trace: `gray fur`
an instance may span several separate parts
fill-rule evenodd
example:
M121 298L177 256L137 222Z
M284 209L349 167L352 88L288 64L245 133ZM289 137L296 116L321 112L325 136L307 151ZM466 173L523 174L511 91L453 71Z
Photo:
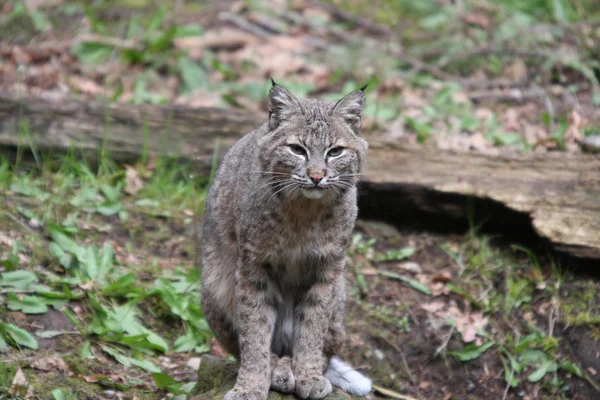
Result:
M331 383L322 375L331 358L341 350L344 335L343 318L345 295L343 276L346 249L349 243L357 213L356 183L362 170L368 145L359 135L360 118L365 99L362 90L352 92L335 104L314 100L299 100L281 86L274 85L269 94L269 121L240 139L228 152L217 172L207 199L201 245L203 274L202 303L205 315L219 342L241 362L236 385L226 396L226 400L266 400L269 387L285 392L294 392L299 398L320 399L331 392Z

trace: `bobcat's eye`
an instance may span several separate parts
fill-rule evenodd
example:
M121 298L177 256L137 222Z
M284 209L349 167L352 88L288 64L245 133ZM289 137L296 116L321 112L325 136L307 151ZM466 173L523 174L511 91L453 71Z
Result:
M330 149L327 154L328 157L337 157L341 155L343 153L344 149L345 148L340 147L337 147Z
M294 144L290 144L289 147L292 153L297 155L306 156L307 153L305 149L301 146Z

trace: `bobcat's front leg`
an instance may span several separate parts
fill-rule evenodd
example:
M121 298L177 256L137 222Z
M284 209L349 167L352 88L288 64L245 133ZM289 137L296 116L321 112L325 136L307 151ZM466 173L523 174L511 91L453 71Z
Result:
M235 291L236 305L236 315L238 323L238 339L240 350L240 367L234 388L226 394L224 400L263 400L267 398L270 382L270 347L275 319L275 312L268 299L268 282L265 276L260 276L260 266L253 266L251 273L238 272Z
M293 362L292 368L296 379L295 395L303 399L320 399L328 395L332 390L331 383L323 375L327 362L324 353L324 343L332 313L333 294L336 280L341 273L341 268L323 272L321 279L314 284L307 292L298 310L300 325L300 332L294 347Z

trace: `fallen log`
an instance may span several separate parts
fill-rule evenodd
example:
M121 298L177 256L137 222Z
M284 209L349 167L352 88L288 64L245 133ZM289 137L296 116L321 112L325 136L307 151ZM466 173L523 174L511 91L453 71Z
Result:
M189 397L192 400L222 400L225 394L234 386L239 365L233 361L222 359L209 355L206 355L201 358L196 385ZM353 397L334 387L334 391L323 400L344 400L359 399L359 397ZM267 400L294 400L297 398L292 395L286 395L274 392L270 392Z
M554 249L579 258L600 261L600 156L563 153L525 154L491 156L478 153L451 152L421 147L411 149L370 139L371 145L365 174L361 185L360 208L362 217L382 219L400 225L410 225L423 222L433 225L447 224L449 230L463 229L470 220L500 227L513 234L535 233L549 242ZM131 161L143 155L161 155L194 161L200 174L208 174L216 145L220 143L219 156L238 138L264 121L267 117L244 112L211 108L193 109L165 106L109 104L66 101L56 103L39 99L21 99L0 93L0 146L33 148L66 151L75 146L93 161L101 149L118 161Z

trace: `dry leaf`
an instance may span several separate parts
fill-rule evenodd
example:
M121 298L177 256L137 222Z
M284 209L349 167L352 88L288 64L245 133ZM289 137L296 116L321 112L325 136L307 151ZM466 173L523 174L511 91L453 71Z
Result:
M488 28L490 24L490 20L489 17L482 13L479 13L475 12L473 13L469 13L465 15L464 15L463 19L465 23L473 25L477 25L483 28Z
M208 30L204 35L196 37L177 38L173 40L175 47L182 49L195 49L230 50L235 50L257 42L257 39L251 35L241 30L227 27Z
M75 88L82 93L86 94L95 95L99 95L104 93L104 89L92 80L87 78L74 75L70 77L68 82Z
M429 312L434 313L443 309L446 305L446 303L441 301L435 301L430 303L424 304L421 305L421 308Z
M70 370L68 366L60 357L56 356L51 356L38 359L30 363L30 366L33 368L44 371L59 371L65 373L69 376L73 374Z
M511 80L519 82L527 80L528 73L527 66L523 60L518 59L513 62L505 68L503 72L503 76Z
M17 397L23 396L28 392L28 388L29 384L24 373L19 367L13 379L9 392L12 396Z
M135 195L140 190L143 188L143 183L140 178L136 169L132 166L126 165L126 170L125 179L126 183L125 188L125 192L131 195Z
M582 123L582 118L576 110L573 110L571 114L570 124L565 133L565 138L568 143L581 143L583 140L583 135L580 130Z

